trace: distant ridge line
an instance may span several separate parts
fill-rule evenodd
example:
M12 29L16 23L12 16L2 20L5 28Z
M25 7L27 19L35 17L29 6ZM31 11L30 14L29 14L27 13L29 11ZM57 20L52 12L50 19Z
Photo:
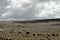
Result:
M13 22L20 23L32 23L43 22L48 22L59 21L60 23L60 18L56 19L47 19L35 20L31 20L19 21L15 21Z

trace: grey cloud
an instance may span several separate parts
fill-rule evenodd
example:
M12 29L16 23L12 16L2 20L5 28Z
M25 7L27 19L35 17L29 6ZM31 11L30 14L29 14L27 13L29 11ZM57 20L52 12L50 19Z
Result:
M0 6L2 6L3 7L8 5L8 4L7 0L0 0Z
M32 2L42 3L46 2L53 1L59 2L60 0L32 0Z
M4 13L8 12L8 14L5 14L9 16L5 16L0 18L2 20L12 19L13 18L13 19L18 19L19 20L19 19L42 19L42 18L38 18L35 16L35 14L38 14L38 12L41 12L42 10L44 10L44 6L42 5L41 8L36 8L36 6L38 3L39 2L43 4L44 2L47 2L51 0L32 0L32 2L31 3L24 3L24 4L22 4L22 8L17 8L16 7L14 8L14 7L12 7L8 9L5 8L5 6L8 6L10 4L7 2L7 0L2 0L0 2L1 5L0 5L0 15L2 15ZM55 17L56 13L59 11L57 10L57 12L56 13L54 12L55 14L50 14L47 17L43 17L43 18L52 18ZM10 11L11 12L11 15L8 15ZM53 0L53 1L59 1L59 0ZM22 11L21 9L24 8ZM60 12L58 13L59 14ZM21 14L19 15L19 14ZM9 11L9 12L8 11ZM45 16L46 16L46 15Z
M0 0L0 17L5 11L6 13L7 9L5 7L10 4L6 1L8 0Z
M49 1L51 0L33 0L33 2L44 2Z
M10 15L6 17L3 17L4 20L8 19L8 18L15 18L15 19L35 19L36 17L34 15L37 13L37 9L35 8L36 6L35 4L24 4L22 6L25 9L25 11L24 10L20 10L20 9L10 9L9 11L12 12L12 15ZM19 13L20 15L18 15ZM22 12L21 12L22 11ZM21 14L20 13L21 13Z

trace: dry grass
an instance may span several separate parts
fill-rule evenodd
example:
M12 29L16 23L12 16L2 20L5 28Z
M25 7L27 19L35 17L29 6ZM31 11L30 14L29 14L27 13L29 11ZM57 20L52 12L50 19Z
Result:
M0 32L0 36L4 38L9 38L13 40L60 40L60 32L57 31L60 29L56 28L55 29L55 25L54 28L47 28L50 27L51 24L49 23L50 24L46 23L39 23L41 24L35 23L25 23L27 24L22 23L18 23L6 22L1 22L0 25L0 30L1 28ZM27 35L26 32L29 32ZM3 31L2 32L2 30L3 30ZM57 34L59 35L56 35Z

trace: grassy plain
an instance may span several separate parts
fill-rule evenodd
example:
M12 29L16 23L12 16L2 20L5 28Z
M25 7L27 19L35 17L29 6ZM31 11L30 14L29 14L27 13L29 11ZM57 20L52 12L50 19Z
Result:
M1 40L3 40L4 37L4 40L60 40L60 22L43 22L39 23L41 22L35 23L19 23L6 21L4 22L1 21L0 24L0 37L3 37L1 38L0 39Z

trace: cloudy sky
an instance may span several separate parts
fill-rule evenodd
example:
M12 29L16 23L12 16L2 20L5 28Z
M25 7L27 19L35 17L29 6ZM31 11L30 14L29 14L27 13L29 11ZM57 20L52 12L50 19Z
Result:
M60 0L0 0L0 20L4 21L7 20L32 20L39 19L43 19L56 18L60 18Z

